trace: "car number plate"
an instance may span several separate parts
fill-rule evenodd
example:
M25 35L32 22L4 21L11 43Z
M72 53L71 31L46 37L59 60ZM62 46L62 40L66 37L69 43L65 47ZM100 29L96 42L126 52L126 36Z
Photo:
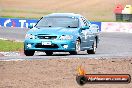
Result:
M53 43L49 42L42 42L42 45L51 45Z

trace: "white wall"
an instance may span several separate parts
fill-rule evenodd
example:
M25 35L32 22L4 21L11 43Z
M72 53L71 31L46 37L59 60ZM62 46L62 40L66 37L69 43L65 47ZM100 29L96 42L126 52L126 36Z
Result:
M102 22L101 29L102 32L121 32L132 33L132 22Z

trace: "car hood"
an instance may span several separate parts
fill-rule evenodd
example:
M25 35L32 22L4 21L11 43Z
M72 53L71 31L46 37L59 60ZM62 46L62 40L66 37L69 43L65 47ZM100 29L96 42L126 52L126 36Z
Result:
M70 28L56 27L44 27L42 28L35 28L31 29L26 33L31 34L37 35L40 34L55 35L73 35L78 34L79 30L79 28Z

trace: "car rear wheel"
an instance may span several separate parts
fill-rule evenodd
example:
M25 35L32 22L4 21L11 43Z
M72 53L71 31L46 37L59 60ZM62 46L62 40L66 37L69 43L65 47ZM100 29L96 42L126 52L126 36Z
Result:
M96 52L97 45L95 40L92 46L93 49L91 50L87 50L87 53L90 54L95 54Z
M81 44L79 39L76 40L75 48L76 46L76 50L74 51L69 52L71 56L72 55L75 55L79 53L80 51L80 44Z
M49 56L53 55L53 52L49 51L47 51L45 52L47 56Z
M30 50L24 50L24 54L27 56L33 56L35 52L36 51Z

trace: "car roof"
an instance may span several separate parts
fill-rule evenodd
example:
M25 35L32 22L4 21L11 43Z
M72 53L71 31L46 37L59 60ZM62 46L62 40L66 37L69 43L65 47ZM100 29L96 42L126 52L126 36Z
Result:
M71 13L53 13L46 16L42 16L45 17L74 17L78 18L83 17L79 14Z

